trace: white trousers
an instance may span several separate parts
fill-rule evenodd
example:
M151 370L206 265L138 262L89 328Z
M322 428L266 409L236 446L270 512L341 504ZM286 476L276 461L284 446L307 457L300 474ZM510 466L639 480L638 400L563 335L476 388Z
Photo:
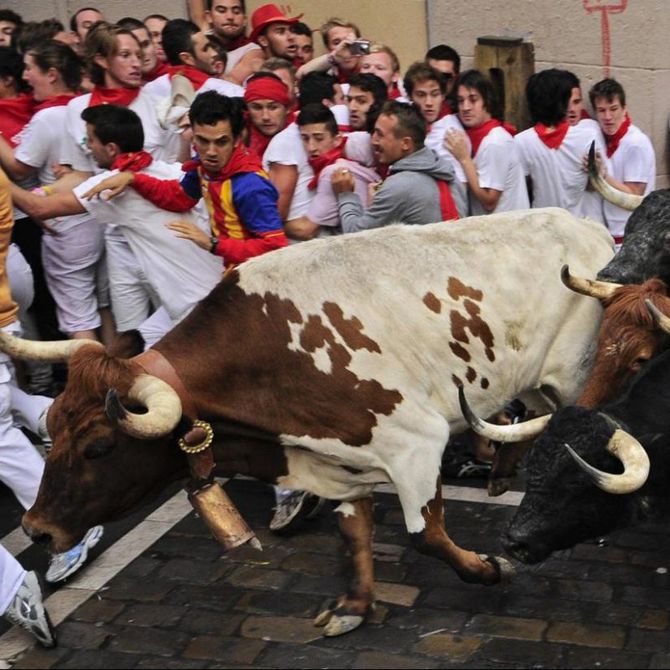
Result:
M15 558L0 543L0 615L4 614L11 603L25 577L26 572Z

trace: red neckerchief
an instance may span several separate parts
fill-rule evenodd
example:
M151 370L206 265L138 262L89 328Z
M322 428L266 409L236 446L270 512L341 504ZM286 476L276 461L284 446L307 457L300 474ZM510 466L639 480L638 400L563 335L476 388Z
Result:
M580 116L580 120L591 119L591 117L589 114L586 110L587 109L582 108Z
M452 109L449 101L445 99L442 104L440 111L440 113L437 120L438 120L450 114L452 114Z
M339 159L344 157L344 150L347 140L346 136L339 146L334 148L315 158L309 158L308 161L314 173L312 180L308 183L308 189L313 190L317 188L319 176L324 168L331 165Z
M147 152L143 150L142 151L123 153L116 157L111 167L112 170L116 169L120 171L124 171L137 172L149 166L153 160L152 156Z
M182 171L187 172L193 170L198 170L199 174L209 181L223 182L240 173L246 173L262 171L262 165L259 157L240 142L234 149L228 162L220 172L216 174L209 173L203 169L199 158L194 159L186 162L182 165Z
M476 155L480 145L484 138L494 129L503 125L499 120L493 118L488 121L475 128L466 127L465 130L470 140L472 147L472 157Z
M176 74L182 75L190 81L195 91L199 90L202 86L210 77L210 75L190 65L179 65L177 66L170 66L169 72L171 80Z
M561 145L570 127L567 120L563 120L552 128L538 122L534 127L534 129L540 140L550 149L558 149Z
M621 140L628 130L632 122L627 112L625 117L618 130L612 135L605 135L607 155L609 158L614 154L618 147Z
M136 99L140 92L140 88L109 88L97 86L92 91L90 102L88 106L92 107L103 104L112 104L127 107Z
M146 83L153 81L159 77L170 73L171 66L166 62L157 62L157 66L150 73L142 74L143 81Z
M450 190L448 183L445 180L435 179L439 191L441 215L443 221L451 220L455 220L459 218L459 214L452 196Z
M40 102L36 102L34 109L34 114L44 109L57 106L65 106L77 95L73 93L67 93L69 94L64 94L52 96Z
M25 94L20 94L11 98L0 98L0 132L14 149L17 145L13 138L20 133L30 120L32 116L35 102L31 95Z
M403 96L398 86L397 82L394 82L393 85L392 89L388 96L389 101L390 100L395 100Z

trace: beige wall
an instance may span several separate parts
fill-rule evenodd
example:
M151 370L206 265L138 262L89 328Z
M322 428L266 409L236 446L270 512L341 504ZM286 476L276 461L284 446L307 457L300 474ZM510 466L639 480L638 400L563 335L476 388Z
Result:
M429 41L431 45L444 42L456 48L462 56L464 67L472 66L476 37L487 35L524 36L533 42L535 50L536 71L555 66L572 70L581 80L584 93L596 82L606 76L606 54L609 35L609 75L620 81L626 90L628 109L635 124L651 137L657 154L657 186L669 186L668 123L670 112L670 13L668 0L515 0L507 2L491 2L487 0L427 0ZM607 25L603 26L601 10L588 13L586 6L620 8L618 13L607 13Z

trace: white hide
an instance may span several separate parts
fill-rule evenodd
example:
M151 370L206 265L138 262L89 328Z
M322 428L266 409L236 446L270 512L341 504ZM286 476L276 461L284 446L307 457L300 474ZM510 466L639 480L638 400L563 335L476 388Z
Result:
M575 399L590 368L590 357L602 312L598 302L571 292L561 283L560 270L567 263L574 274L592 278L613 256L612 240L603 225L574 218L564 210L552 208L520 211L421 226L394 226L297 245L250 260L239 268L239 285L247 294L271 292L294 303L306 323L308 316L318 316L340 344L346 345L323 311L324 301L338 304L347 319L355 317L363 324L362 333L380 346L381 352L347 348L352 358L348 368L360 379L378 381L386 390L398 390L403 398L390 415L377 414L370 444L352 447L336 439L319 439L301 435L281 435L288 454L289 474L279 482L284 486L309 490L330 499L353 500L369 493L375 483L392 480L398 491L409 533L425 528L421 510L434 495L441 457L450 432L459 432L466 427L459 408L454 374L464 383L469 402L478 415L487 417L515 397L545 396L566 404ZM495 361L489 361L483 341L468 330L468 343L461 342L471 359L468 363L452 352L451 311L468 317L463 297L454 299L447 290L451 277L481 293L480 316L493 332ZM331 370L327 345L311 354L318 370ZM301 324L291 324L291 349L300 351ZM440 310L429 309L424 300L429 293L439 301ZM467 381L468 366L477 374L472 383ZM354 475L342 465L364 471Z

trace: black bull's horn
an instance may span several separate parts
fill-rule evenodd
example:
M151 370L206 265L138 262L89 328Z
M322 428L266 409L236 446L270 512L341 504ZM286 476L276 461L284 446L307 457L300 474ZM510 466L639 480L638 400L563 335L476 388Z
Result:
M647 453L637 439L620 428L615 430L606 447L607 451L620 460L624 468L624 472L620 474L614 474L602 471L590 465L567 444L564 445L572 457L580 467L600 489L613 494L626 494L635 492L646 482L650 468L650 463Z
M563 265L561 269L561 279L565 286L577 293L595 298L601 301L611 297L616 290L622 286L621 284L583 278L575 276L570 273L568 265Z
M591 144L588 155L588 168L589 180L594 189L607 201L624 209L632 211L636 209L642 202L643 196L626 193L613 187L603 179L598 170L595 158L595 140Z

